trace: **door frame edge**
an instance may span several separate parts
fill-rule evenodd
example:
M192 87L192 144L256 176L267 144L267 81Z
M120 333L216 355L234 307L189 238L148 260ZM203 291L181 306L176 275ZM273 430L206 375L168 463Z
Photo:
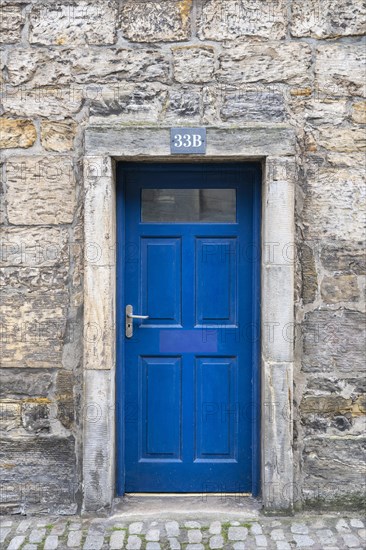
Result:
M183 160L204 162L229 161L246 162L256 160L262 162L261 283L261 347L260 352L261 374L261 499L265 512L291 511L297 493L294 481L293 448L294 294L295 260L288 255L294 250L295 236L294 210L296 177L295 136L292 129L283 124L269 127L237 128L207 128L208 147L206 156L189 156ZM115 496L116 445L115 434L116 404L115 397L116 353L116 187L115 160L160 162L183 161L181 157L169 155L170 128L98 128L89 127L86 132L86 155L84 159L84 329L82 431L83 460L82 464L83 510L94 511L110 507Z

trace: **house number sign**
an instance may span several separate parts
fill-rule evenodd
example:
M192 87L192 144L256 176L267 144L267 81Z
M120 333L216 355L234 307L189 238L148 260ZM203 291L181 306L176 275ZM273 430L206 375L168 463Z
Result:
M206 128L171 128L171 154L206 154Z

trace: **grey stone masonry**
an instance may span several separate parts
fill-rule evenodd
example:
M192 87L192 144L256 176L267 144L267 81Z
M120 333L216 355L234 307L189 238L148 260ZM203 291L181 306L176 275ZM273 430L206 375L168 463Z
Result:
M365 0L0 0L0 83L1 89L0 158L0 343L0 442L2 471L0 514L71 514L109 509L115 495L115 380L116 352L115 286L116 282L115 161L170 161L170 127L200 126L207 128L207 155L194 161L260 161L263 165L261 300L262 311L261 358L262 401L260 454L261 496L267 511L314 509L360 509L365 504L365 441L366 391L364 361L366 295L364 158L366 149ZM23 522L16 534L2 531L11 548L56 544L73 549L92 544L83 527L51 532L35 525L33 535ZM292 542L258 531L244 537L244 524L230 530L235 550L242 550L252 544L286 549L288 544L316 548L320 537L294 531ZM216 525L208 525L212 541L193 533L183 541L198 550L207 543L213 547L230 534ZM122 544L136 550L146 543L160 544L155 533L142 541L142 527L131 527ZM341 544L356 547L357 528L353 526L341 538L322 531L329 548ZM166 530L171 550L177 550L184 536L173 518Z
M80 529L73 529L74 525L66 518L48 517L44 528L37 529L38 518L34 517L25 525L18 517L4 518L1 523L2 549L7 550L27 549L32 550L65 550L72 548L87 550L156 550L163 549L178 550L182 548L218 550L252 550L256 549L287 550L302 548L316 550L346 550L350 548L361 550L365 549L366 539L365 519L361 516L341 514L300 514L293 517L283 517L251 515L246 520L244 512L240 518L225 517L224 510L221 519L209 520L161 519L157 513L156 519L134 522L128 521L122 516L83 519L80 523ZM55 529L62 534L58 535L51 534ZM169 537L174 530L176 537ZM18 534L23 529L23 535ZM36 537L38 542L33 542Z

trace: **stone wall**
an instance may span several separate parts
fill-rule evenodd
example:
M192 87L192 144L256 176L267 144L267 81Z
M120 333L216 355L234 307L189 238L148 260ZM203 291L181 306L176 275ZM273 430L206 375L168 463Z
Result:
M365 384L363 358L365 294L364 216L363 212L366 105L364 24L366 12L363 0L142 0L58 2L31 0L2 0L0 9L2 114L0 137L2 178L0 183L1 259L1 432L2 510L13 512L41 511L76 512L81 500L83 277L83 202L82 165L85 129L89 124L114 126L209 125L222 127L287 124L295 129L297 137L296 211L297 242L296 267L296 346L294 447L297 505L357 506L365 493Z

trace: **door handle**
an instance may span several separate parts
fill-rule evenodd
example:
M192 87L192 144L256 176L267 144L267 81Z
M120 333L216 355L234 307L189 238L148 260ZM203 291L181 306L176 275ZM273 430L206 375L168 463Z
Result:
M126 308L125 330L125 334L127 338L132 338L133 334L133 319L147 319L150 317L146 315L134 315L133 312L133 306L131 305L127 305Z

